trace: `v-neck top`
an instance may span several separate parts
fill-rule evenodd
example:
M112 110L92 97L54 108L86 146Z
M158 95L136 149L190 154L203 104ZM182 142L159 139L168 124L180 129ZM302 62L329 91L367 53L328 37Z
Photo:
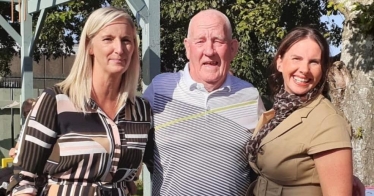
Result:
M18 155L14 158L15 174L10 184L10 188L13 192L36 193L33 179L39 174L49 175L47 189L48 195L68 196L97 196L98 186L111 190L113 196L127 195L126 181L133 181L144 158L147 163L151 163L153 158L153 139L154 135L152 111L149 104L145 99L137 97L132 101L128 100L119 110L114 120L110 119L93 100L88 104L90 111L85 114L76 108L67 95L62 93L58 87L45 90L38 99L26 121L25 130L21 137Z
M348 124L331 103L320 94L317 98L307 105L295 111L275 128L262 140L256 163L248 162L254 170L262 176L261 180L258 180L253 194L257 196L265 195L275 191L263 185L273 182L282 187L278 193L273 195L285 196L292 195L322 195L318 172L313 159L313 155L322 152L334 149L347 148L351 148L351 132ZM258 134L262 127L274 117L274 110L270 110L262 115L256 128L253 137ZM268 183L265 179L269 180Z

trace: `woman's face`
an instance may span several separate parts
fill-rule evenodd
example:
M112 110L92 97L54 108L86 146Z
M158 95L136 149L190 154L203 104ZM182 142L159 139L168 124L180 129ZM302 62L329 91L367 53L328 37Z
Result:
M279 72L281 72L283 77L285 90L292 94L300 95L304 95L316 86L320 82L322 75L321 54L321 50L318 44L314 40L307 38L297 42L289 48L283 56L279 56L277 60L277 68Z
M134 40L135 40L134 30L131 25L127 20L123 19L118 19L109 24L101 30L99 32L92 40L89 52L93 56L93 60L94 72L96 69L99 73L112 75L113 74L117 75L121 75L128 69L135 46Z

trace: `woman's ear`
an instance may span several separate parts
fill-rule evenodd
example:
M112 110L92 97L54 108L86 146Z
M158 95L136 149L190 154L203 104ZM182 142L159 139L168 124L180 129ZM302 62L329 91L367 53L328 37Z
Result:
M93 49L91 45L87 46L89 47L89 54L92 55L93 55Z
M277 70L280 72L282 72L283 68L282 65L283 67L283 61L280 55L279 55L277 59L277 63L276 67L277 65Z

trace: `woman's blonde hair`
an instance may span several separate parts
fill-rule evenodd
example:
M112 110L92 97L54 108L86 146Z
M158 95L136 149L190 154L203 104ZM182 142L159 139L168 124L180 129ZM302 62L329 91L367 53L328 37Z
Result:
M89 16L82 31L80 39L79 46L74 63L70 72L66 79L60 83L56 84L62 89L63 93L67 94L78 109L82 110L85 114L87 111L87 103L89 103L91 97L92 83L92 76L93 64L92 57L89 53L91 42L94 36L107 25L118 19L125 19L130 24L133 29L134 35L134 49L128 69L122 76L117 104L118 108L122 106L128 98L133 101L136 92L140 69L139 48L137 38L137 31L135 25L131 16L122 9L111 7L105 7L96 10Z

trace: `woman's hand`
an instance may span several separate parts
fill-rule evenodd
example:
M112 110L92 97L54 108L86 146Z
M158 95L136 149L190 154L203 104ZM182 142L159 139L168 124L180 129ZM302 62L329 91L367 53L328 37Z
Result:
M16 156L17 152L18 151L14 148L11 148L9 152L9 157L14 158Z

